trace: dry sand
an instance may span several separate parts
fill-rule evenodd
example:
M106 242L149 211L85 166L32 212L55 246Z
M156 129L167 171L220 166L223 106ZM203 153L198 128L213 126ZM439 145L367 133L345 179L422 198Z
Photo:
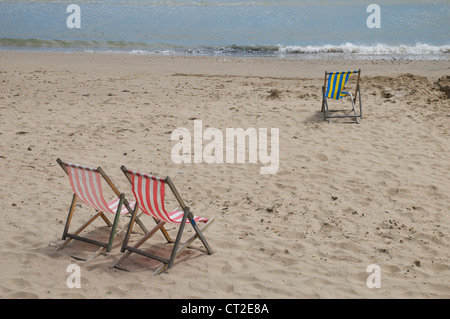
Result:
M446 61L291 60L264 58L232 58L6 52L0 53L0 198L3 208L0 226L0 298L450 298L450 175L449 100L435 82L450 74L450 63ZM73 259L67 254L94 250L90 245L74 243L58 254L53 251L59 245L72 194L68 179L56 162L57 157L70 162L102 167L126 196L132 198L131 190L119 167L123 164L132 169L170 176L195 214L217 219L205 234L215 253L209 256L192 249L183 254L170 272L152 276L156 263L133 254L125 264L132 272L109 268L120 256L121 237L115 243L112 251L89 262ZM261 164L175 164L171 157L171 132L180 126L193 131L194 119L203 121L204 128L280 128L280 169L273 175L260 175ZM320 112L324 71L342 71L348 69L362 69L361 83L364 117L359 125L324 121ZM67 288L67 266L78 264L81 270L81 288ZM381 270L381 288L367 288L367 266L377 264ZM159 236L147 245L166 253L169 248ZM82 222L92 212L78 207ZM99 224L88 232L98 234L106 230Z

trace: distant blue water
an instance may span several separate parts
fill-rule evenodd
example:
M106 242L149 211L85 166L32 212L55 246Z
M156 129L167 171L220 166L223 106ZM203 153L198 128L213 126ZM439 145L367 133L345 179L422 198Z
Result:
M359 1L347 0L325 1L250 1L228 0L192 1L96 0L37 0L33 1L17 0L0 0L0 49L14 50L105 51L141 53L216 55L313 56L319 54L327 54L383 56L415 56L430 58L448 59L450 52L450 1L408 1L404 0L390 1ZM66 21L71 13L65 12L69 4L77 4L80 8L80 18L81 28L68 28ZM373 13L365 11L370 3L379 4L381 28L368 28L366 20Z

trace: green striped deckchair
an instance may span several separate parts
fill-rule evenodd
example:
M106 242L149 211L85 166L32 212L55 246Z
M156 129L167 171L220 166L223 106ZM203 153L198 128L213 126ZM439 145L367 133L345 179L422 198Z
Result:
M322 108L321 110L324 114L324 120L328 120L329 124L331 118L354 118L358 124L359 122L359 118L362 118L362 109L360 89L360 76L361 70L356 71L336 72L325 72L325 76L324 85L322 88L323 99L322 100ZM353 114L335 115L331 115L331 112L336 112L330 110L328 104L328 99L336 100L340 100L348 96L350 96L352 107ZM357 82L355 91L354 96L350 90L346 90L345 86L348 80L352 74L358 74ZM359 96L359 114L357 113L355 104L357 99Z

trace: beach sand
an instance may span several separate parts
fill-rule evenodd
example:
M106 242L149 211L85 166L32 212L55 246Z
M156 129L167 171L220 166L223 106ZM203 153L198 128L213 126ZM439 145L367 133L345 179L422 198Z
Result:
M450 298L450 176L449 99L436 83L450 75L450 61L321 60L101 54L17 52L1 51L0 56L0 166L1 172L0 197L3 208L0 217L0 298L383 298ZM205 234L214 252L213 256L189 249L178 258L170 272L151 276L158 263L133 254L124 264L131 272L109 268L120 256L121 236L114 243L113 250L86 263L68 256L95 251L89 244L74 243L57 253L72 196L69 180L56 161L58 157L65 161L102 168L129 200L133 195L120 166L165 177L170 176L187 204L195 214L216 219ZM279 128L279 168L276 174L260 174L261 163L193 163L175 164L171 157L173 130L182 127L193 133L194 120L202 120L203 130L209 127L225 132L226 128ZM325 71L343 71L361 69L361 88L364 116L359 125L334 121L329 125L321 115L321 88ZM81 288L69 288L67 266L77 264L81 272ZM145 247L166 255L170 248L158 233ZM369 288L367 267L374 264L380 267L380 287ZM73 225L85 221L92 212L82 206ZM108 231L97 223L87 232L102 237ZM144 215L143 220L150 225L154 222ZM122 218L121 226L129 219Z

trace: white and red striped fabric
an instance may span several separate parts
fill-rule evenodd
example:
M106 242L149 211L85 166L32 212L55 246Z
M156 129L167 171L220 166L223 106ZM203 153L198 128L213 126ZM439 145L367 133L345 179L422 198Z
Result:
M70 163L65 163L72 188L77 197L85 203L98 211L116 214L120 200L118 196L108 204L104 198L102 189L100 173L94 168ZM120 214L122 215L128 213L127 208L123 204ZM132 209L134 209L136 202L130 202L129 204Z
M132 190L136 200L140 208L143 212L160 220L170 223L181 223L184 212L181 210L176 210L170 213L166 211L164 206L165 186L166 182L162 179L154 176L148 175L133 171L128 170L127 172L131 175ZM209 219L201 217L194 216L194 222L207 222ZM190 223L189 218L185 222Z

